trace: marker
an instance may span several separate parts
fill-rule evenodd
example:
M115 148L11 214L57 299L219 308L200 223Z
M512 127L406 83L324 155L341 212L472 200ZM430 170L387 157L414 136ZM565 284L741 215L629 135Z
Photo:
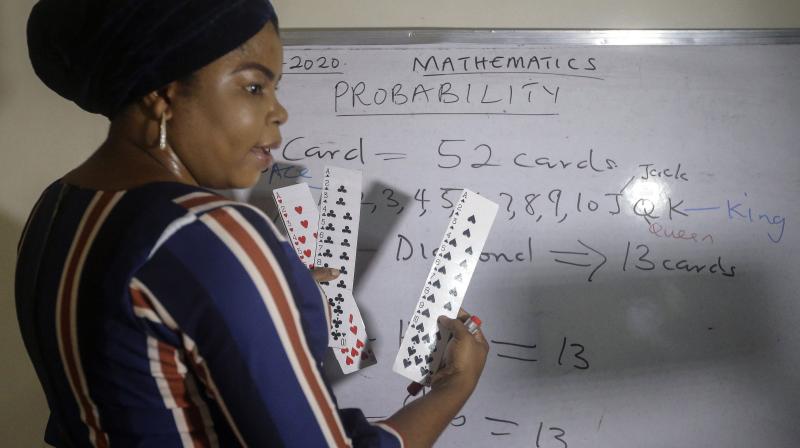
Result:
M468 320L464 322L464 324L469 332L469 333L474 335L478 331L481 324L481 320L475 315L471 315ZM407 388L407 392L412 396L416 396L422 389L423 385L417 382L412 382Z

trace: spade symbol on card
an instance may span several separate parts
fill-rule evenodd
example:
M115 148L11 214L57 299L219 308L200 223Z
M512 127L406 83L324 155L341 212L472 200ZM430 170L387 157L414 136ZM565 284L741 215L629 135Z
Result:
M451 253L450 255L450 252L448 252L443 255L444 260L445 259L450 260L452 259Z
M415 336L411 338L411 341L415 343L413 344L418 344L420 343L420 339L419 335L415 335Z
M476 219L474 215L472 215L467 219L470 223L474 224L476 223Z
M350 226L345 226L343 230L342 229L342 233L352 233L352 232L349 227Z
M468 238L472 237L471 236L471 234L470 229L466 229L462 234Z
M422 315L426 317L430 317L430 314L429 309L425 309L425 310L421 312L421 316Z
M351 220L353 219L350 213L348 212L347 211L343 217L344 220Z
M443 266L438 269L438 272L442 274L446 274L446 270L445 266Z
M468 265L467 260L465 259L458 265L462 268L466 269Z
M408 347L407 351L408 351L410 357L416 353L416 349L413 347Z
M455 289L457 288L454 288L449 291L449 294L453 296L457 296L458 294L457 290Z
M462 274L458 274L458 275L454 277L455 280L459 282L462 282L463 280Z
M457 244L456 239L451 239L449 242L450 245L454 247L457 247Z
M403 359L403 364L405 368L408 368L412 363L411 361L407 359Z
M433 356L431 355L427 355L425 359L427 364L431 364L433 361Z
M424 325L422 322L415 327L419 332L424 332Z
M470 255L473 255L473 250L471 246L469 247L465 250L465 254L466 253Z
M443 308L449 311L452 311L452 306L451 302L447 302L449 303L445 304ZM440 338L440 336L437 331L437 337Z
M422 376L426 376L429 372L429 370L425 367L420 367L420 372Z
M337 201L336 204L341 206L345 206L346 205L344 199L340 197Z
M431 294L425 299L432 303L435 303L435 298L433 294Z
M414 358L415 364L418 365L423 362L423 358L418 355L417 354Z
M438 289L440 289L441 285L440 281L437 279L436 281L432 283L432 286Z
M426 333L422 338L422 341L426 343L426 344L430 342L430 335Z
M347 193L347 191L344 185L341 185L337 190L337 192L343 193Z

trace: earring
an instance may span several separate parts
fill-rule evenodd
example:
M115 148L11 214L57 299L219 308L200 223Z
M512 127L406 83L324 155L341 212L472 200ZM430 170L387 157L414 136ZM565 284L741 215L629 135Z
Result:
M160 125L160 132L159 147L161 150L165 150L167 145L166 137L166 120L165 113L162 112L161 120Z

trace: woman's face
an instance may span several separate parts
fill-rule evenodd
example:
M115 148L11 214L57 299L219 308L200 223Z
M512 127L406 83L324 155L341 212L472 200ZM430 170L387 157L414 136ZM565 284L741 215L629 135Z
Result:
M281 137L279 128L288 118L287 113L276 97L277 85L282 73L283 52L281 43L274 26L270 23L243 45L196 72L188 84L179 88L181 93L172 100L172 118L167 122L168 142L199 185L214 188L242 188L254 185L262 172L272 164L270 150L280 145Z

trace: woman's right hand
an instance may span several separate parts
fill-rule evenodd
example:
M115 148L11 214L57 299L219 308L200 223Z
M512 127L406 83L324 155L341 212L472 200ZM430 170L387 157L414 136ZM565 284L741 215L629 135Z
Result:
M472 391L477 384L486 362L489 346L480 327L474 335L470 333L463 322L471 316L462 309L457 319L451 319L445 316L441 316L438 321L441 328L449 331L454 335L445 348L444 365L432 376L432 388L436 389L447 384L459 383L459 387L469 387Z

